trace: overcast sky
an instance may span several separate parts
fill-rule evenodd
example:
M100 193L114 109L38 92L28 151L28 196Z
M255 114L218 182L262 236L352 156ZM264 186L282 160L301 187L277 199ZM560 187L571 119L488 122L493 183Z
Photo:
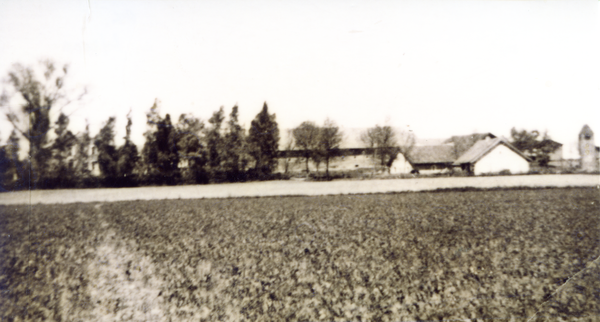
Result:
M321 123L329 116L344 128L364 128L383 123L412 130L418 138L440 138L480 131L508 137L511 127L548 131L551 137L567 145L564 157L578 157L573 144L582 126L587 123L600 135L600 1L200 1L0 1L0 76L4 79L13 63L32 65L45 58L70 65L69 87L74 92L87 86L88 93L81 102L69 105L64 109L71 114L73 131L81 131L87 118L94 136L108 116L117 116L118 138L123 137L127 112L132 109L134 140L142 145L146 112L157 97L161 102L161 111L177 118L179 114L190 112L205 120L222 105L228 113L238 103L242 123L247 127L266 101L282 129L296 126L306 119ZM0 129L3 143L11 130L4 121Z

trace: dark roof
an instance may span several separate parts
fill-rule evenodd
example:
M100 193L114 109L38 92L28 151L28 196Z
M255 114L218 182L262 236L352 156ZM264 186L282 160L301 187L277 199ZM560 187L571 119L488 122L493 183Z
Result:
M410 163L416 164L433 163L452 163L455 159L454 145L444 144L446 145L419 146L414 146L411 150L408 155L408 159Z
M528 161L532 160L529 158L506 140L502 138L493 138L495 139L481 140L477 142L466 152L457 159L454 163L454 165L458 165L470 163L474 163L478 161L494 148L502 143L504 145Z
M545 147L543 146L550 147L551 147L552 151L554 151L559 148L563 146L564 145L560 143L552 140L550 139L545 139L540 142L540 146Z
M477 142L484 139L488 138L496 138L496 136L491 133L472 133L474 134L459 136L453 136L443 142L446 143L454 143L455 159L462 155L467 151Z

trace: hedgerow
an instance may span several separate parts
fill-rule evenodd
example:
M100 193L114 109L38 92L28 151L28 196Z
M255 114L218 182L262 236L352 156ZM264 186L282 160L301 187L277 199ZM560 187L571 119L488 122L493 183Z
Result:
M188 321L275 321L400 321L468 319L597 320L600 313L600 270L598 260L600 253L600 196L596 189L542 189L419 193L341 196L188 200L133 201L99 204L2 207L2 255L0 259L3 320L88 320L100 312L107 312L124 320L148 320L151 304L155 320ZM113 270L95 268L110 265L98 259L99 249L110 249L121 255L112 257ZM111 287L112 300L99 300L97 287ZM120 289L133 289L129 298ZM110 280L98 282L98 275ZM143 300L134 297L143 291Z

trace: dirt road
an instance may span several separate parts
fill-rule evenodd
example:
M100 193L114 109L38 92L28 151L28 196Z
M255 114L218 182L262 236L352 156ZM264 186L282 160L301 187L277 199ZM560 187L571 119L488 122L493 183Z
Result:
M18 204L94 202L133 200L166 199L187 199L268 196L349 194L418 191L467 187L482 188L507 187L591 187L596 186L600 188L600 175L526 175L524 176L466 177L452 178L428 178L348 181L344 180L327 182L275 181L208 185L200 185L165 187L151 187L108 189L79 189L28 191L13 192L0 194L0 204Z

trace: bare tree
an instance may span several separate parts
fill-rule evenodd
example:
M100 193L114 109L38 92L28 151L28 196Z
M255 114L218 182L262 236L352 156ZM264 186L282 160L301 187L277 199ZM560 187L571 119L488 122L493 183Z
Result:
M376 125L375 127L367 129L366 131L361 134L361 139L366 146L372 149L373 153L373 159L378 158L381 166L389 167L397 155L398 149L398 143L396 131L390 126L382 126Z
M329 168L330 162L334 157L338 156L339 150L340 145L342 141L343 135L342 131L339 128L336 123L328 118L325 121L323 126L320 130L318 151L320 155L325 162L326 166L326 176L329 177Z
M408 159L412 150L414 149L416 139L414 134L412 132L404 131L397 131L396 134L397 138L397 142L399 150L399 153L403 155L404 157Z
M376 126L368 129L361 134L361 140L367 147L372 149L373 160L377 159L382 167L386 167L388 171L400 152L407 158L414 145L415 139L411 132L401 132L396 130L390 126Z

